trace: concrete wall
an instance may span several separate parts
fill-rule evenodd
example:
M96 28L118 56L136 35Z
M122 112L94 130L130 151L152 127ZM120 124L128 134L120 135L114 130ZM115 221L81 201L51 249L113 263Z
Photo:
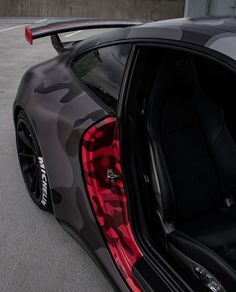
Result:
M103 18L126 19L162 19L182 17L184 13L184 4L185 0L0 0L0 16L25 16L56 17L96 17Z
M197 0L199 1L193 0L186 0L185 11L185 13L184 13L186 17L193 17L206 16L208 8L209 0Z
M185 8L185 16L188 17L195 17L212 15L216 16L217 15L236 15L236 0L201 0L195 1L197 0L186 0L185 3L186 3Z

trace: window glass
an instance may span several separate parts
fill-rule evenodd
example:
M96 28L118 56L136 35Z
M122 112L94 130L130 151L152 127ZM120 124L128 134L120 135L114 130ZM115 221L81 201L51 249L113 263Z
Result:
M129 53L130 49L130 45L124 44L125 45L112 46L94 50L84 54L75 61L73 65L73 69L80 80L82 80L96 95L98 97L105 103L115 109L119 95L122 79Z

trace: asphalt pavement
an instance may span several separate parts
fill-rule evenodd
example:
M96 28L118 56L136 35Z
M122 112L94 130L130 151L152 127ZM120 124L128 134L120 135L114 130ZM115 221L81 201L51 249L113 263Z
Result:
M55 56L56 52L52 47L49 38L38 39L32 47L24 40L24 25L29 24L35 26L46 24L49 20L44 18L0 18L0 291L18 292L57 291L65 291L70 292L77 291L112 291L112 288L93 262L80 246L62 229L53 216L38 209L31 200L24 185L17 158L12 113L12 106L20 80L25 71L33 65ZM63 35L64 40L82 37L89 32L81 32Z

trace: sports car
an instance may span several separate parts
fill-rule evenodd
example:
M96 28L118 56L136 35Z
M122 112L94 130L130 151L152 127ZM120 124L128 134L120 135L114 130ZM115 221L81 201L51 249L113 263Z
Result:
M88 252L117 290L122 291L236 291L236 117L235 113L236 81L235 77L236 61L236 20L232 17L191 18L143 23L135 21L125 21L94 19L74 20L52 23L43 26L25 29L26 40L31 44L38 38L50 36L53 46L58 53L54 58L29 69L22 78L14 104L13 110L18 156L23 176L29 195L38 207L53 214L62 227L72 235ZM106 29L106 31L78 41L62 42L61 34L65 32L91 29Z

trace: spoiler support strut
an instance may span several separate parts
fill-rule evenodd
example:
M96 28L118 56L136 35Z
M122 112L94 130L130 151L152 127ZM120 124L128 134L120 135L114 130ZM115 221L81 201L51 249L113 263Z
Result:
M53 46L58 53L60 53L63 49L63 45L61 41L61 40L57 34L53 35L51 35L51 41Z
M51 40L54 48L60 53L63 49L63 44L59 38L58 34L63 33L79 30L97 29L110 28L119 28L133 26L142 24L141 22L129 21L104 20L100 19L87 19L81 20L75 20L59 22L54 22L47 25L33 28L31 28L28 26L25 27L25 37L28 42L32 45L34 39L43 38L41 37L51 36Z

